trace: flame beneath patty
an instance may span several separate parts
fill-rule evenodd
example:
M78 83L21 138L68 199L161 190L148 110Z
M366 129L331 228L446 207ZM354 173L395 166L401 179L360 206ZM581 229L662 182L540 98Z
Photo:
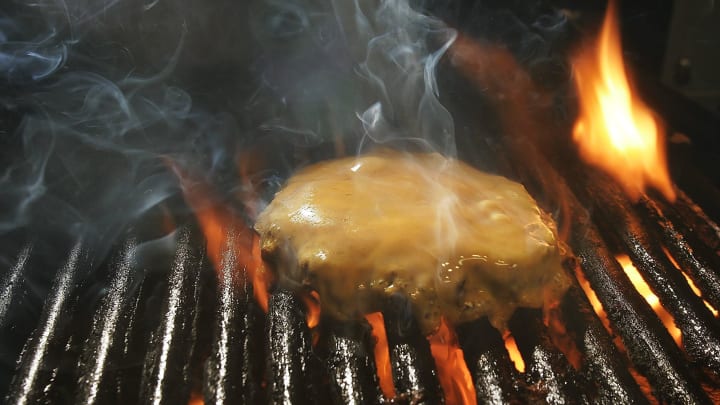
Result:
M443 318L438 330L427 338L430 343L431 352L436 364L438 375L445 397L445 401L447 405L460 404L477 404L477 400L472 378L465 361L463 351L459 346L457 337L455 333Z
M237 258L237 271L245 270L253 286L254 297L259 306L266 312L268 311L268 286L272 280L272 276L267 269L261 257L260 238L238 215L232 212L224 202L220 201L206 184L196 181L176 164L169 161L168 164L180 179L185 199L194 212L206 239L207 254L216 271L218 278L222 279L223 256L226 249L233 249Z
M389 347L386 334L383 315L379 311L365 315L365 317L372 329L372 335L375 340L374 353L375 362L381 390L386 397L391 399L395 397L395 391L392 376L389 353Z

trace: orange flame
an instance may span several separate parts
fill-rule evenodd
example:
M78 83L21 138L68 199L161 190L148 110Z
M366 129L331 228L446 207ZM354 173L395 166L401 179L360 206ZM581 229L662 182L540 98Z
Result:
M614 335L611 328L609 320L605 311L595 292L592 288L589 282L578 268L577 268L575 273L580 285L589 301L593 309L598 316L606 330L612 335Z
M517 371L521 372L521 373L525 371L525 364L516 342L513 336L508 333L504 336L504 344L507 351L511 360L514 364Z
M666 256L671 262L676 269L682 273L692 291L699 297L702 298L702 294L699 288L695 284L691 278L685 273L672 255L667 249L664 245L662 248ZM718 310L711 305L708 301L703 299L705 306L712 312L713 316L718 317Z
M618 261L638 292L642 295L658 316L677 344L680 345L681 341L681 332L676 326L672 315L663 308L657 296L653 293L648 285L642 277L627 255L619 255L615 258Z
M383 315L379 311L365 315L366 319L371 326L372 330L372 335L375 339L374 356L381 389L386 398L394 398L396 394L393 383L389 355L389 347L386 334Z
M472 378L466 364L462 350L459 346L456 335L443 318L441 322L439 329L428 337L430 344L431 352L437 368L439 380L444 392L446 404L450 405L459 404L476 404L477 400Z
M578 90L580 102L580 115L574 127L574 139L578 143L581 155L588 162L601 168L616 178L631 198L636 199L643 193L647 184L658 189L670 200L674 202L675 194L669 174L665 157L663 127L652 111L632 93L623 64L615 2L610 0L600 35L595 46L581 51L574 59L575 82Z
M232 248L236 252L239 266L244 267L250 280L252 280L254 295L257 302L264 311L268 312L268 287L271 277L261 257L261 253L259 236L243 221L239 219L224 205L216 200L209 188L204 184L191 181L181 168L171 162L169 164L181 180L184 196L186 200L195 213L207 242L207 254L217 272L219 278L223 276L221 270L223 253L229 242L233 244Z
M319 294L315 291L311 291L302 295L302 298L305 304L306 310L306 321L308 328L313 329L319 324L321 311L321 307L320 298Z
M192 393L189 400L188 405L204 405L204 400L202 394L198 393Z

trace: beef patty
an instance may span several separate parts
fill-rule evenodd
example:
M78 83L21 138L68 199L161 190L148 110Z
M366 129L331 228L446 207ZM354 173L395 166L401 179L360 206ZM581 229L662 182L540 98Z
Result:
M441 315L453 324L486 316L501 330L517 307L542 307L556 301L570 285L561 267L561 254L553 221L538 206L522 185L502 177L481 172L460 161L434 153L429 154L382 151L368 155L326 161L307 167L291 177L258 218L255 227L261 238L262 254L278 274L280 283L290 286L309 285L320 293L323 312L340 319L352 318L381 309L382 297L397 293L407 296L424 332L431 333L439 324Z

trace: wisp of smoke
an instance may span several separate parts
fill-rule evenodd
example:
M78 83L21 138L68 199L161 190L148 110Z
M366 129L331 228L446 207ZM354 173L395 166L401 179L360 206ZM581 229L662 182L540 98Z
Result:
M269 137L293 150L337 141L360 151L373 144L400 142L454 156L456 151L452 116L439 102L435 73L438 62L455 38L455 32L440 21L415 9L405 0L371 1L258 0L233 7L224 21L220 10L229 3L207 4L194 0L170 4L159 2L142 3L118 0L43 0L32 3L14 3L0 18L0 81L4 89L0 103L5 111L21 119L14 132L3 135L13 150L3 155L0 183L0 235L22 228L38 234L48 230L109 245L132 222L179 192L178 182L162 159L170 158L232 191L234 179L224 180L222 171L245 146ZM233 17L248 30L225 29Z
M263 51L254 66L262 79L256 100L266 101L258 104L270 118L262 128L269 133L296 134L306 146L309 142L320 143L335 139L362 149L369 143L382 144L393 141L408 141L422 148L455 154L452 118L439 102L435 71L439 60L454 40L455 32L436 18L430 17L411 7L407 0L297 1L256 1L253 8L253 33L259 38Z

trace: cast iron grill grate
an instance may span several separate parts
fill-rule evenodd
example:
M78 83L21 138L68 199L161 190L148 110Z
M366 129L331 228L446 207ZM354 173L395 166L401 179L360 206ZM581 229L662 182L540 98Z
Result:
M443 395L427 339L421 335L399 296L390 300L383 312L396 395L391 401L383 396L377 375L370 326L365 322L340 322L324 319L314 331L308 328L303 300L288 291L271 293L267 315L253 299L253 291L233 249L225 248L221 269L217 272L208 264L202 235L191 224L177 230L173 259L158 271L136 268L137 243L131 236L120 244L105 268L108 278L101 297L93 307L78 307L93 259L82 240L69 249L64 263L58 263L53 285L38 318L22 323L13 314L24 304L23 297L32 293L22 276L34 266L41 265L31 243L18 253L16 264L4 273L0 306L5 356L17 359L7 391L8 404L57 403L185 403L202 400L206 403L442 403ZM524 373L515 370L501 335L486 319L458 326L457 333L479 403L710 403L717 399L720 355L718 320L702 302L703 298L717 307L719 285L716 225L683 193L674 205L649 196L632 205L603 175L582 168L563 176L541 155L524 144L525 171L519 165L516 173L532 192L538 192L536 185L550 181L562 192L571 213L569 245L578 261L566 260L567 270L589 283L604 309L613 333L609 333L578 283L574 284L561 303L559 317L574 350L558 345L539 310L518 310L508 325L526 365ZM683 333L680 348L645 299L639 294L613 255L620 250L628 254ZM662 248L666 248L701 291L702 298L694 293L680 271L673 266Z

